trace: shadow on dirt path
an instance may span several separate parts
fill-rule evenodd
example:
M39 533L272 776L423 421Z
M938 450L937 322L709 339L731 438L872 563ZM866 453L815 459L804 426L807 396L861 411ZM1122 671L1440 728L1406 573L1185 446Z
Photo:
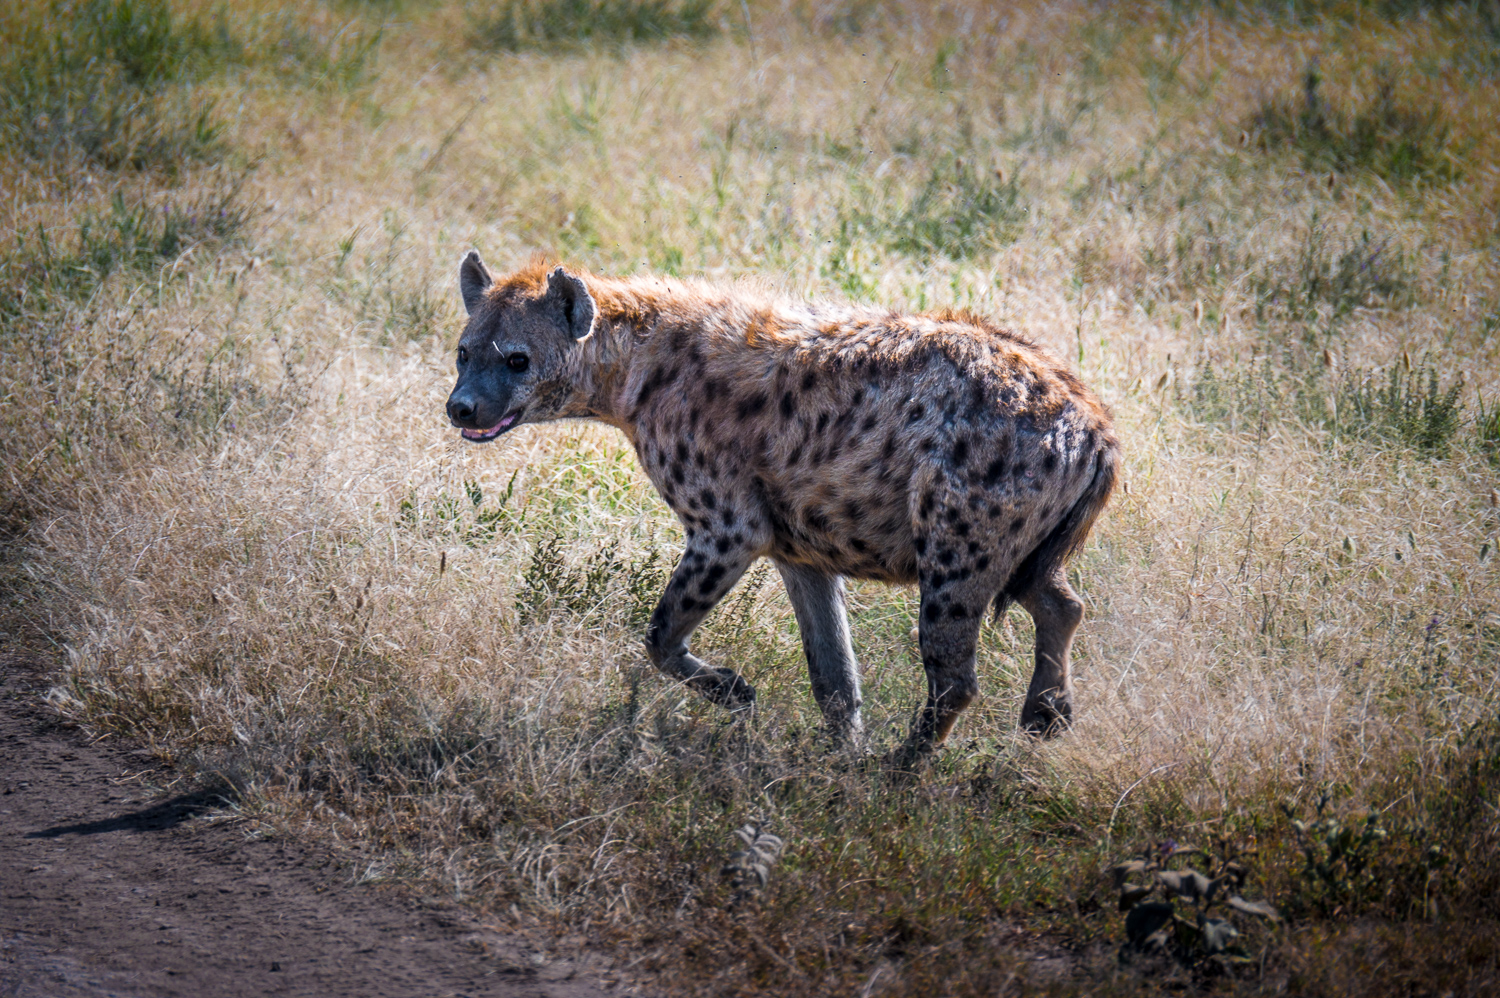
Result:
M598 998L627 992L603 981L602 964L548 962L516 939L484 928L466 911L444 904L429 906L393 890L349 885L330 854L300 844L247 837L244 825L222 811L233 791L221 786L154 800L133 777L155 766L149 754L110 743L87 743L78 733L62 728L38 701L38 678L19 663L0 661L0 995L4 998L129 998L246 996L548 998Z

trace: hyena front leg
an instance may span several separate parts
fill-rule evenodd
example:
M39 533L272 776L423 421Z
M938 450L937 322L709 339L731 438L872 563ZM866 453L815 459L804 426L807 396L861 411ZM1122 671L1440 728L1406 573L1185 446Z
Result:
M733 587L756 556L753 547L740 535L710 537L706 531L689 536L688 546L652 616L646 636L646 648L653 663L671 678L684 682L714 702L735 711L753 707L756 690L732 669L711 667L689 652L687 639L718 601Z
M778 562L777 565L795 612L807 661L813 694L831 733L840 740L856 739L862 730L860 680L851 641L843 579L808 567Z

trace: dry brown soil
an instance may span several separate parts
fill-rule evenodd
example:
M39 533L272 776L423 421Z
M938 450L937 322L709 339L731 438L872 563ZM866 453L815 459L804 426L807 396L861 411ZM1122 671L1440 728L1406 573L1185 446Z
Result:
M626 993L586 960L555 961L451 905L420 900L394 889L355 885L333 856L310 845L252 837L211 789L155 795L145 790L139 774L158 767L149 753L111 741L92 741L63 726L39 699L43 680L24 666L0 661L0 996L7 998L129 998L241 996L549 998L592 998ZM159 787L173 775L157 771L149 782Z

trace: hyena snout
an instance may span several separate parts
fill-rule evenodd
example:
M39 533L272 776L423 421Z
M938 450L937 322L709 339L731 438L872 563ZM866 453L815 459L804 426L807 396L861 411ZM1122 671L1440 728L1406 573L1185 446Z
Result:
M472 393L455 391L450 397L447 403L447 413L452 424L457 427L478 428L475 418L478 408L478 404Z

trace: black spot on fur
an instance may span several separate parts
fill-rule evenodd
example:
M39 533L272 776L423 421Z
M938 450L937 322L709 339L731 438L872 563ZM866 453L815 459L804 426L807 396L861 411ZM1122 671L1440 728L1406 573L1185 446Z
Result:
M677 460L681 462L687 461L689 457L689 450L685 442L679 441L676 446L676 452Z
M726 554L732 546L728 537L721 536L716 540L715 545L719 554Z
M784 419L791 419L795 413L795 399L794 394L790 391L785 391L781 397L780 404L780 410L781 414Z
M945 546L939 550L936 556L939 563L946 567L952 565L956 555L952 549Z
M801 388L804 392L809 391L816 385L817 379L817 374L815 370L808 370L803 376L801 383Z
M857 407L863 403L865 396L864 390L861 388L855 391L852 397L851 402L852 406Z
M1025 526L1025 519L1021 517L1017 517L1010 523L1009 530L1009 534L1019 534Z
M915 422L921 419L925 413L925 409L923 405L919 404L914 404L908 411L908 422Z
M915 551L920 555L924 554L928 543L924 537L917 537L914 542Z
M685 472L682 464L674 464L672 468L671 475L674 482L680 485L685 481Z
M798 446L793 449L786 462L788 468L794 466L800 461L802 453L802 447Z
M998 457L987 465L984 473L983 482L986 487L991 487L997 484L1005 473L1007 463L1003 457Z
M927 519L932 510L934 499L933 493L929 490L923 494L919 506L918 514L920 519Z
M819 434L823 433L827 427L830 419L830 413L824 412L819 415L816 425L815 432Z
M1055 470L1058 462L1056 454L1052 451L1048 451L1043 460L1043 467L1045 471L1050 472Z
M861 433L868 433L874 429L878 424L878 420L876 416L872 415L866 418L861 427Z
M661 373L658 367L643 383L636 398L634 407L637 411L643 408L651 396L657 386L657 380Z
M746 420L760 413L765 407L768 399L764 393L759 393L741 400L738 404L736 410L739 420Z
M967 437L961 437L955 442L952 453L952 462L955 468L962 468L967 461L969 453L969 441Z
M960 620L968 616L968 611L966 607L960 603L956 602L950 606L948 614L951 619Z
M927 621L935 623L941 618L942 611L939 605L934 601L928 603L923 609L923 616Z
M683 597L680 602L680 606L683 611L691 612L697 609L699 605L698 601L690 597Z
M989 555L981 555L975 562L976 571L981 572L985 571L988 567L990 563L990 559Z

